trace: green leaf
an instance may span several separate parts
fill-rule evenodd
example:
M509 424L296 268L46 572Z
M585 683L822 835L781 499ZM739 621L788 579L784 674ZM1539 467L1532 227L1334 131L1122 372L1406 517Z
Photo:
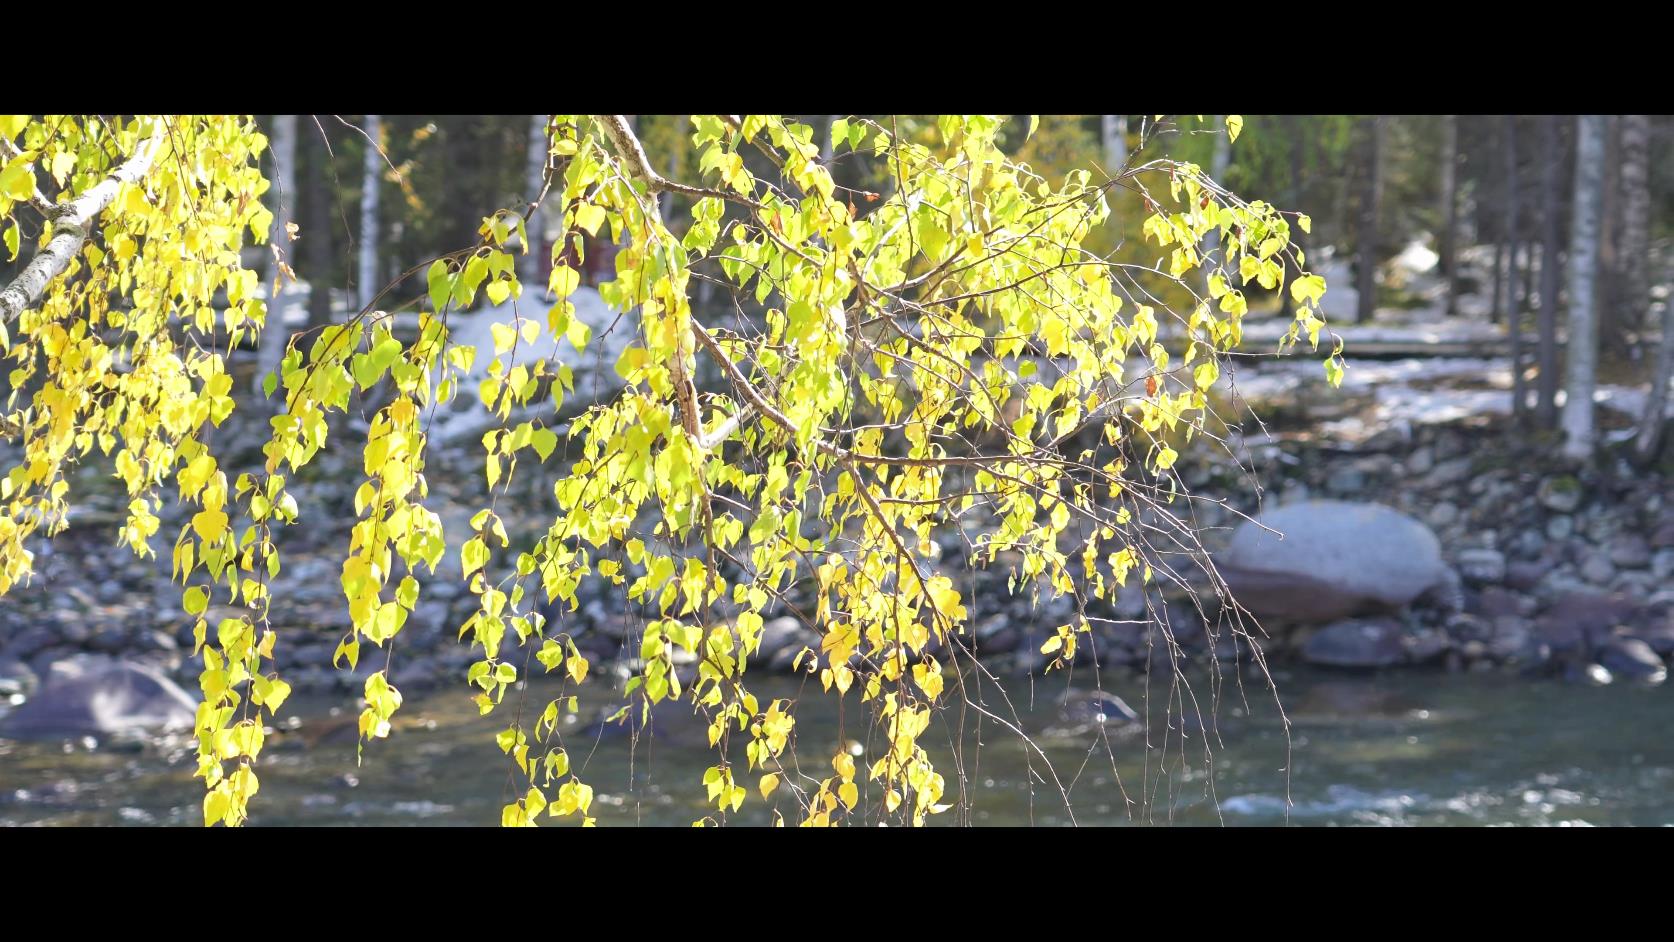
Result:
M542 427L534 430L531 437L532 446L543 462L548 458L555 448L559 437L550 429Z
M443 310L452 291L449 266L445 260L436 260L430 267L427 273L428 294L434 311L439 313Z
M591 328L579 318L571 318L565 330L565 335L578 352L584 351L591 339L592 333Z
M606 218L606 211L601 207L591 204L583 204L575 210L575 223L577 227L583 229L590 235L596 236L599 228L604 222Z
M478 536L465 542L461 548L461 560L464 579L468 579L471 575L484 567L489 557L489 550L482 537Z

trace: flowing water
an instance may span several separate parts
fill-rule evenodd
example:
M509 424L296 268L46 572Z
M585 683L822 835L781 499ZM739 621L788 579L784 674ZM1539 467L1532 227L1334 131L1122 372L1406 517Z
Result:
M967 711L963 753L965 805L931 822L994 825L1136 824L1315 825L1657 825L1674 823L1674 689L1592 688L1508 677L1410 672L1365 677L1295 670L1276 675L1290 730L1260 685L1222 686L1207 771L1204 739L1167 706L1170 690L1154 681L1148 702L1144 677L1106 678L1104 686L1149 717L1148 731L1070 726L1059 712L1064 679L1009 682L982 697L994 715L1018 719L1028 741L989 720L977 731L975 711ZM462 689L410 696L394 736L368 746L357 765L352 698L294 698L285 711L301 718L299 727L270 736L251 825L488 825L497 823L515 771L492 741L515 709L510 693L501 712L482 719ZM193 747L186 740L119 748L0 741L0 824L179 825L201 823L200 784L192 779ZM575 767L597 791L593 810L600 824L688 825L705 814L702 775L714 761L700 724L669 711L636 736L624 728L577 720L563 733ZM852 695L841 717L830 698L789 678L758 680L757 696L798 698L798 749L805 774L822 778L839 743L869 755L865 718ZM961 790L951 746L959 714L949 711L945 729L926 734L954 801ZM770 812L753 791L734 823L767 824ZM791 824L799 818L789 789L781 787L776 803ZM538 711L557 690L529 689L526 709ZM1208 681L1192 684L1207 710Z

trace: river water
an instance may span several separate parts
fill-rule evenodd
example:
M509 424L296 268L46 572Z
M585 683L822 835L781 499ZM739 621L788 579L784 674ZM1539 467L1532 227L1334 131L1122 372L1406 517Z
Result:
M1275 674L1289 729L1268 690L1246 672L1243 694L1229 681L1221 685L1212 744L1180 717L1181 692L1142 677L1104 678L1103 686L1149 717L1145 730L1066 725L1059 704L1066 680L1011 681L982 691L988 710L1020 727L1029 739L966 711L964 806L931 819L933 824L1055 825L1660 825L1674 823L1674 691L1617 686L1594 688L1500 676L1409 672L1360 676L1290 669ZM512 779L510 763L492 741L511 713L479 718L463 689L409 696L392 739L369 745L357 765L352 697L295 699L286 708L303 720L297 729L272 736L261 760L263 790L252 805L254 825L495 825ZM193 747L183 740L116 749L0 741L0 825L176 825L201 823L200 785L191 778ZM596 790L594 811L601 825L688 825L705 814L702 772L714 762L699 725L671 711L636 738L622 727L577 721L564 735L577 769ZM822 776L837 745L865 750L866 716L852 694L841 717L830 698L789 678L765 678L756 682L757 696L798 698L798 749L805 772ZM958 713L948 712L946 728L925 734L953 797L961 791L952 749ZM770 811L753 792L731 824L767 824ZM1205 677L1191 689L1206 711L1216 692ZM557 690L528 689L528 709L538 710ZM782 787L777 806L794 824L796 803Z

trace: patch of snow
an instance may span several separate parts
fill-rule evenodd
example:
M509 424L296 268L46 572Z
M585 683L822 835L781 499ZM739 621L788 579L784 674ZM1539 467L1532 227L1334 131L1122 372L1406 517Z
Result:
M619 315L605 304L594 288L579 288L570 299L575 308L574 317L591 328L591 339L585 352L577 353L565 338L551 338L547 323L549 305L543 301L531 301L530 297L447 317L451 342L475 348L477 352L470 370L458 375L460 391L453 410L439 413L430 431L433 441L445 442L475 438L501 422L482 407L475 392L495 360L494 326L503 325L517 331L531 319L540 325L542 335L534 345L519 339L515 347L498 358L507 371L518 366L532 367L536 360L568 365L573 372L575 395L591 398L606 395L622 385L614 369L617 359L638 335L637 315Z

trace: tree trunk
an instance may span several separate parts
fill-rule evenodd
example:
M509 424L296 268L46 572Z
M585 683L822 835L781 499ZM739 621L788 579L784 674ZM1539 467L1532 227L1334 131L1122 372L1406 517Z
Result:
M1440 270L1445 286L1445 312L1447 316L1457 316L1457 270L1456 266L1457 202L1458 120L1456 115L1446 115L1444 121L1441 167L1442 231L1439 241Z
M1216 184L1224 186L1224 177L1230 162L1230 135L1224 130L1222 116L1212 116L1210 127L1217 128L1210 164L1209 176ZM1212 230L1207 238L1205 258L1212 258L1220 247L1220 239L1218 230ZM1212 273L1220 269L1220 262L1215 260L1210 267L1206 267L1202 270L1203 280L1202 290L1207 297L1209 280Z
M330 190L332 185L331 158L324 136L323 127L309 118L314 125L305 136L309 144L309 163L305 196L309 230L302 233L306 259L304 273L310 287L308 310L310 328L331 323L332 311L330 295L333 264L333 231Z
M1592 455L1595 435L1593 392L1596 384L1598 318L1596 292L1605 167L1606 123L1603 115L1581 115L1577 123L1577 147L1570 258L1570 284L1566 384L1567 397L1563 413L1564 455L1575 460L1584 460Z
M1298 117L1294 115L1285 115L1282 121L1289 141L1289 179L1288 202L1290 208L1294 209L1300 206L1302 198L1302 185L1304 166L1304 137ZM1289 290L1280 290L1281 313L1284 318L1288 319L1294 316L1294 301ZM1292 226L1291 241L1297 251L1306 253L1307 235L1297 226ZM1301 274L1293 255L1286 253L1284 261L1286 268L1286 283Z
M299 291L289 281L291 273L281 272L280 265L292 270L295 264L289 227L294 217L298 115L274 115L270 149L273 186L269 195L270 209L274 216L269 238L273 260L269 267L267 282L273 292L268 307L266 323L260 343L256 381L258 389L266 376L278 369L290 336L289 317L299 298Z
M1386 117L1379 115L1366 120L1363 177L1358 203L1357 247L1357 271L1358 303L1356 321L1362 323L1370 321L1375 311L1377 282L1376 271L1379 260L1379 242L1378 225L1382 193L1381 162Z
M1537 421L1542 428L1556 428L1557 352L1557 309L1560 284L1559 256L1561 235L1560 218L1562 194L1560 180L1560 170L1563 158L1559 116L1547 116L1543 134L1542 211L1543 242L1539 292L1540 300L1539 328Z
M1619 178L1620 190L1619 199L1621 226L1618 245L1619 273L1618 290L1614 293L1620 324L1630 330L1643 330L1646 326L1650 295L1648 268L1651 198L1649 183L1649 146L1650 124L1648 115L1623 115L1620 119Z
M381 115L365 115L366 152L363 164L362 195L360 219L360 242L358 254L358 305L363 310L369 309L382 287L378 280L379 236L379 210L382 161Z
M1505 268L1506 241L1503 236L1495 241L1493 261L1492 295L1490 313L1491 323L1500 323L1505 305L1504 294L1507 287L1504 276Z
M1513 414L1515 420L1521 420L1527 406L1523 364L1521 318L1521 309L1517 301L1518 265L1518 165L1516 145L1516 115L1508 115L1504 120L1505 183L1504 202L1504 229L1501 240L1508 246L1504 296L1506 307L1503 315L1508 326L1512 372Z
M1618 315L1620 258L1617 245L1621 218L1618 143L1619 123L1616 116L1603 116L1605 121L1602 190L1599 214L1599 239L1595 303L1596 329L1602 351L1616 357L1626 357L1628 350L1621 321Z
M1118 176L1125 166L1127 159L1127 115L1101 115L1101 137L1105 170L1112 177Z
M1633 451L1634 462L1642 467L1652 464L1659 456L1663 446L1663 438L1667 427L1666 414L1670 382L1674 380L1674 303L1663 305L1662 334L1651 385L1644 410L1638 423Z
M528 237L527 252L519 259L519 277L526 289L536 291L538 296L545 296L548 290L543 278L546 268L546 235L543 213L538 207L531 211L525 226ZM534 204L539 201L549 158L548 115L531 115L524 189L528 203Z

